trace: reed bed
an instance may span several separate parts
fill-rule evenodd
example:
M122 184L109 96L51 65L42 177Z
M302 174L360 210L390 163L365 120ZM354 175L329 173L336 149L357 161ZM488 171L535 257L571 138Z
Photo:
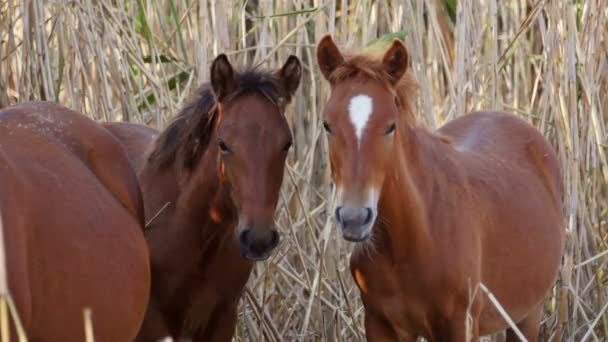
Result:
M0 0L0 107L32 99L56 100L97 120L123 120L163 128L197 86L208 78L210 61L220 52L226 52L235 65L261 65L278 68L290 53L302 58L305 70L301 86L287 114L293 128L295 147L289 158L277 219L284 240L269 261L257 264L241 302L235 341L345 341L364 340L362 306L347 266L351 246L340 238L328 213L333 212L335 194L331 184L326 141L321 125L321 111L329 90L315 63L315 44L325 33L332 33L343 46L354 49L380 49L394 36L403 38L410 51L414 73L419 82L418 114L422 124L433 128L475 109L509 110L531 122L553 142L561 162L565 187L564 220L567 231L566 250L559 280L547 298L541 340L563 341L606 341L608 337L608 294L606 268L608 260L608 170L606 124L608 117L608 13L606 0L512 1L482 0L461 1L451 0L436 1L261 0Z

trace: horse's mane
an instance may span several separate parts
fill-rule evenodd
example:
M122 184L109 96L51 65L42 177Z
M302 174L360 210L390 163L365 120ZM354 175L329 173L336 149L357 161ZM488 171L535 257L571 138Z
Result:
M413 127L416 123L414 99L418 89L418 84L409 68L396 85L390 83L390 78L382 62L382 56L378 56L370 54L356 54L354 55L345 55L345 61L333 71L329 77L330 84L361 76L370 78L384 83L388 89L393 89L398 99L399 108L404 117L406 124Z
M210 83L206 83L199 87L192 99L184 106L178 114L156 140L154 148L150 154L148 162L156 168L165 168L175 162L180 153L183 159L184 167L192 169L200 159L208 147L217 116L218 106ZM280 107L289 102L291 96L279 80L278 76L271 72L253 69L235 74L236 88L222 101L226 103L232 101L244 94L257 93L261 94Z

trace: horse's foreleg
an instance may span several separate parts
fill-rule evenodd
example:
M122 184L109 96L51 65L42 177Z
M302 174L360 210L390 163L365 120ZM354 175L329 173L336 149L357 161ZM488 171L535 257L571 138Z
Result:
M416 341L416 337L410 337L398 336L391 324L381 317L375 315L367 309L365 312L365 331L367 342L401 341L408 342L412 342Z
M542 303L530 311L530 313L516 324L517 327L524 336L529 342L537 342L543 310L543 306ZM522 340L518 337L515 333L510 327L507 331L506 342L518 342Z
M137 337L135 341L140 342L157 341L163 338L170 337L170 329L166 325L162 313L155 308L154 306L149 304L144 319L141 326Z
M430 341L434 342L477 342L479 338L479 322L478 315L473 315L467 312L463 312L452 315L452 317L444 319L439 322L435 323Z
M205 328L197 333L193 341L218 342L227 342L231 341L235 331L237 316L237 309L236 305L230 305L216 309L211 316L209 322Z

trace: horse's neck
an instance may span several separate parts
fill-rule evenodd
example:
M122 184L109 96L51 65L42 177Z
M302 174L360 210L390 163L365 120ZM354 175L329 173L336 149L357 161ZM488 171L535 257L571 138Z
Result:
M151 305L157 308L165 322L178 334L185 333L183 323L193 319L204 320L203 316L191 317L193 312L197 313L213 311L216 304L206 301L202 307L201 299L210 298L208 293L239 293L247 279L252 265L242 258L235 237L236 216L230 200L229 191L219 179L216 152L212 150L205 153L195 172L190 175L184 174L177 165L162 172L144 169L140 175L145 201L149 200L146 210L147 221L153 220L146 232L146 238L149 246L153 279ZM203 326L207 322L199 321L195 326ZM170 203L164 210L165 203Z
M228 236L217 236L233 234L234 229L226 228L234 225L235 218L232 212L228 191L222 184L217 173L217 158L213 150L209 150L204 154L196 172L190 174L182 169L178 157L175 165L170 166L165 170L144 169L140 175L146 208L146 221L151 223L146 234L148 241L153 262L174 263L180 269L186 269L184 262L189 263L195 268L202 254L207 252L204 248L215 248L216 244L209 246L203 242L213 239L225 240Z
M376 253L380 253L394 262L414 264L418 261L423 260L427 261L434 249L434 242L430 224L430 203L435 182L434 170L427 168L427 161L424 154L437 147L432 144L440 144L439 140L421 129L408 128L408 133L402 135L402 141L397 142L399 150L394 159L393 167L388 170L381 193L378 205L378 217L374 241Z

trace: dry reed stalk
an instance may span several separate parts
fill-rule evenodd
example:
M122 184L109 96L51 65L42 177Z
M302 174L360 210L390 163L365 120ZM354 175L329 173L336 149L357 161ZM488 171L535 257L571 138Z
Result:
M4 233L4 229L1 211L0 209L0 341L7 342L10 340L10 327L11 319L12 317L15 332L19 342L26 342L27 340L26 334L21 323L21 321L11 296L8 284L8 277L6 259L6 253Z
M83 313L83 317L85 336L85 341L88 342L94 342L94 334L92 318L92 310L89 308L84 308Z

